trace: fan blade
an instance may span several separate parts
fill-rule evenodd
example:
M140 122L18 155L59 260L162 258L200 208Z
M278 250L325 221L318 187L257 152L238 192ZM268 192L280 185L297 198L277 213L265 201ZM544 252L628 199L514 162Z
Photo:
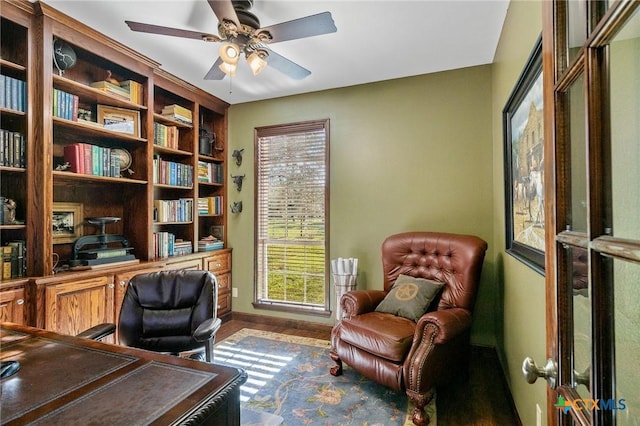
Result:
M225 20L233 22L237 28L240 28L240 24L235 10L231 1L232 0L208 0L208 3L218 19L219 23L221 23Z
M269 55L267 59L268 66L273 68L287 75L293 79L297 80L301 80L305 78L311 74L311 72L305 68L297 64L269 49Z
M272 39L272 43L285 41L336 32L337 29L333 20L330 11L317 14L261 28L257 33L267 32L271 34Z
M211 68L207 73L204 78L206 80L222 80L225 76L226 75L219 67L223 62L221 58L218 58Z
M202 40L206 39L211 40L221 40L218 36L211 34L194 31L180 29L148 24L130 21L124 21L132 31L149 33L194 39Z

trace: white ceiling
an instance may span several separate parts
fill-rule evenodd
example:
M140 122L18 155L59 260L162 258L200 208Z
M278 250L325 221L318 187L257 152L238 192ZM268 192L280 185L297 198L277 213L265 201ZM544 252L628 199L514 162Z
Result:
M336 33L272 44L271 49L310 70L313 74L302 80L294 80L274 69L267 69L257 76L253 76L243 59L239 65L237 75L231 79L227 75L222 81L209 81L202 79L217 58L219 44L168 36L134 32L125 24L126 20L217 34L217 18L205 0L165 0L161 1L139 0L44 0L48 4L160 63L165 70L232 104L240 103L430 73L485 64L492 62L508 6L509 0L450 0L378 1L362 0L341 1L289 0L256 0L251 11L258 16L262 27L326 11L330 11L337 27Z

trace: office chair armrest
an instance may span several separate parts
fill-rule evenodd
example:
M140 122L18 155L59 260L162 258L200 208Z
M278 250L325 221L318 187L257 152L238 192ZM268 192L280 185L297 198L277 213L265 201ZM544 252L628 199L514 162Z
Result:
M77 337L89 339L94 340L101 340L106 337L114 333L116 329L116 325L112 323L103 323L90 328L78 334L77 333Z
M194 339L199 342L204 342L212 338L217 332L220 328L222 322L220 318L212 318L205 321L198 326L193 335Z

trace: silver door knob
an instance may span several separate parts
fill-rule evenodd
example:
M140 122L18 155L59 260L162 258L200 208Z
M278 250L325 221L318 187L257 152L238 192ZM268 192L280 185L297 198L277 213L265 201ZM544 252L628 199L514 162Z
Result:
M579 373L578 371L574 370L574 381L573 385L575 389L576 388L580 385L584 385L590 392L590 367L591 366L587 367L583 373Z
M539 376L540 377L545 378L552 389L556 388L557 370L557 365L555 361L549 358L543 368L538 367L533 359L527 356L524 361L522 367L522 371L526 381L531 384L535 383Z

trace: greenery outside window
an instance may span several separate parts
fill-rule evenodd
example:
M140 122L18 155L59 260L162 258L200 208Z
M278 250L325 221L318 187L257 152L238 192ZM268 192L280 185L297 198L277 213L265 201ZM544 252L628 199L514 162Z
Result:
M299 310L310 313L327 314L329 310L329 289L327 268L328 236L329 120L306 122L257 128L255 137L256 153L256 221L256 248L255 306L260 308L284 310Z

